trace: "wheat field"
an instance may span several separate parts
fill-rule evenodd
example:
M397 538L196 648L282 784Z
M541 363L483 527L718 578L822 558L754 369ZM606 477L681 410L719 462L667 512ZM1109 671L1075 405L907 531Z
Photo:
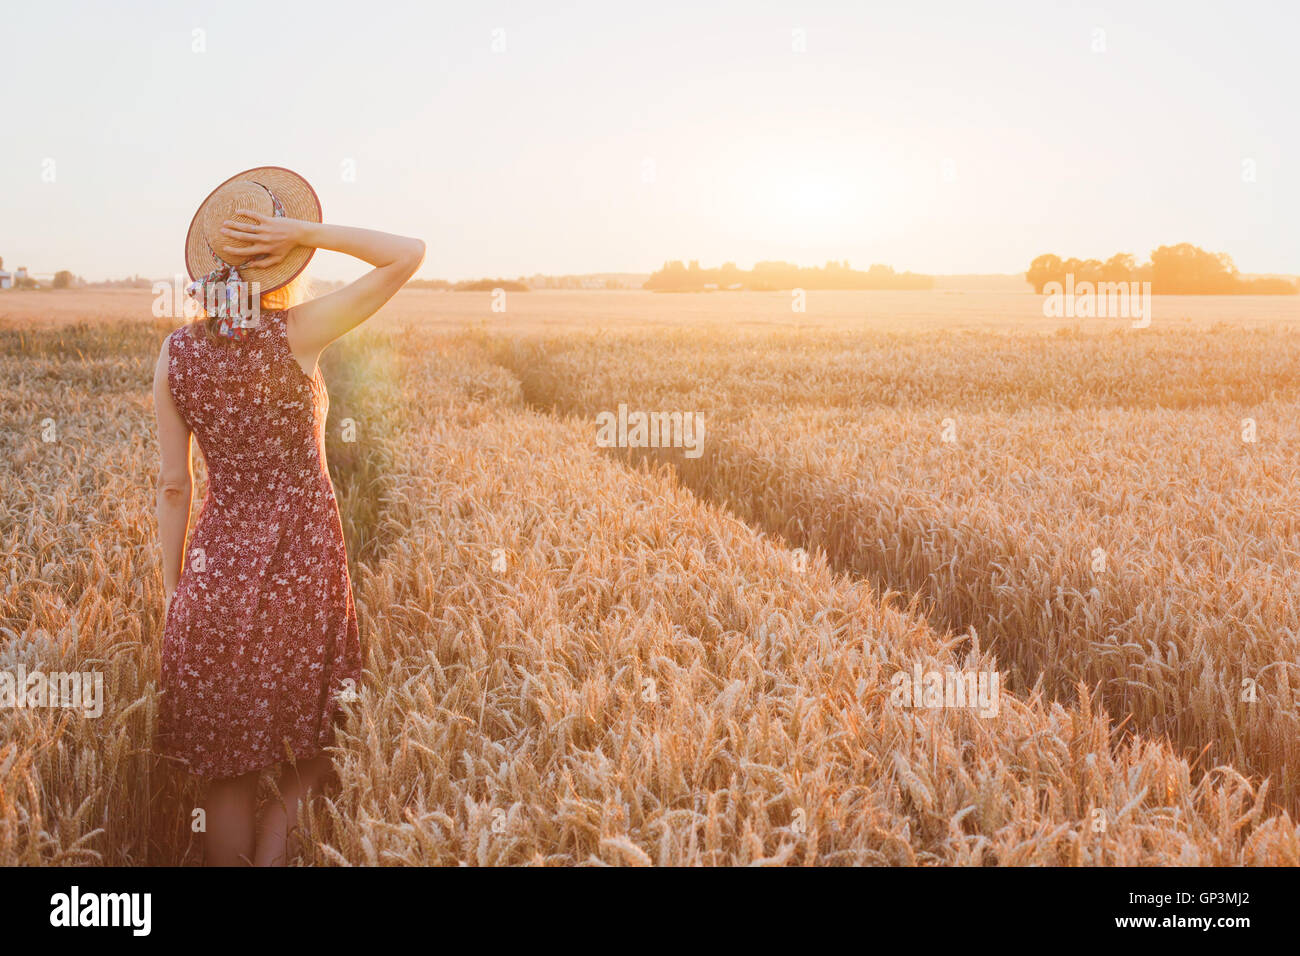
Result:
M845 865L1300 865L1296 565L1300 525L1287 491L1296 463L1300 336L1275 302L1171 302L1174 319L1143 330L1042 320L1027 297L823 295L791 317L788 295L523 294L494 314L486 296L407 294L325 356L331 400L328 452L347 535L367 670L334 755L338 782L310 811L299 865ZM0 296L1 667L103 673L105 712L0 708L0 865L198 864L203 788L153 759L163 587L152 511L157 462L149 386L159 343L175 322L151 318L147 294L27 293ZM597 447L595 416L618 406L701 414L708 427L702 451ZM898 705L890 678L915 671L1001 673L998 712Z

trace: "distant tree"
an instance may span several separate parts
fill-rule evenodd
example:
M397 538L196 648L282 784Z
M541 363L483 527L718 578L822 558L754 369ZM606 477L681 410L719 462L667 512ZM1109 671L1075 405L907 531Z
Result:
M1101 269L1101 276L1104 281L1113 282L1131 281L1137 267L1134 255L1124 253L1119 253L1108 259Z
M1087 259L1069 258L1062 263L1062 274L1059 278L1063 280L1065 276L1072 275L1076 283L1085 281L1094 282L1101 280L1102 263L1095 259Z
M1062 281L1065 272L1062 261L1059 257L1053 254L1043 254L1034 259L1025 275L1027 280L1037 293L1041 294L1046 284L1051 281Z
M1152 272L1152 291L1158 293L1197 294L1233 293L1239 283L1236 268L1228 254L1213 254L1187 242L1172 246L1161 246L1151 254Z
M688 286L693 280L687 273L685 265L679 260L665 262L662 270L651 275L644 285L644 289L679 290Z
M71 284L73 276L71 272L67 270L60 270L54 274L52 285L53 289L67 289Z

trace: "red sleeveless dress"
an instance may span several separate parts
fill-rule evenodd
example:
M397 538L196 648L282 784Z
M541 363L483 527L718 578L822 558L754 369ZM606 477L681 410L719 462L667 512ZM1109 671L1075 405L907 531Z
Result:
M333 742L333 723L339 699L349 699L360 689L361 649L338 507L326 464L324 436L328 396L319 371L308 377L289 350L285 312L262 312L259 325L241 341L210 337L201 323L184 327L170 335L168 382L175 405L196 438L207 467L209 485L186 549L186 561L166 617L161 659L162 698L159 715L159 751L201 777L232 777L286 760L312 758Z

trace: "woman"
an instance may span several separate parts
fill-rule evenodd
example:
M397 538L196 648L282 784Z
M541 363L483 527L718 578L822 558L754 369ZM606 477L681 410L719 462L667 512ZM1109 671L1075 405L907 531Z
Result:
M325 779L339 699L350 699L361 681L361 650L338 508L325 460L324 434L328 397L316 362L324 348L376 312L419 268L426 248L421 240L322 223L317 197L303 178L276 166L242 172L216 189L198 210L187 239L187 266L207 318L172 332L163 344L155 371L154 390L161 460L157 504L167 608L163 643L159 751L210 782L205 802L207 865L284 865L300 805ZM365 260L374 269L342 290L303 302L301 273L316 249L334 250ZM190 435L197 439L208 470L207 493L187 547L191 492ZM278 782L281 801L269 804L258 826L254 818L259 771L283 763Z

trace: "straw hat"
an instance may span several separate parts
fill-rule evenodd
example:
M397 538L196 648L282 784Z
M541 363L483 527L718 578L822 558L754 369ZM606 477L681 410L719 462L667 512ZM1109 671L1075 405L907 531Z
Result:
M236 215L236 209L251 209L269 216L276 215L277 204L285 217L320 223L322 219L321 205L316 193L303 177L283 167L268 166L249 169L232 177L212 191L199 207L188 230L185 253L187 270L191 279L197 279L225 266L240 266L249 257L239 252L244 243L221 234L222 223L228 219L252 223L249 217ZM260 293L271 292L286 285L305 269L315 250L308 247L296 247L280 262L268 268L252 267L238 270L245 281L258 284Z

